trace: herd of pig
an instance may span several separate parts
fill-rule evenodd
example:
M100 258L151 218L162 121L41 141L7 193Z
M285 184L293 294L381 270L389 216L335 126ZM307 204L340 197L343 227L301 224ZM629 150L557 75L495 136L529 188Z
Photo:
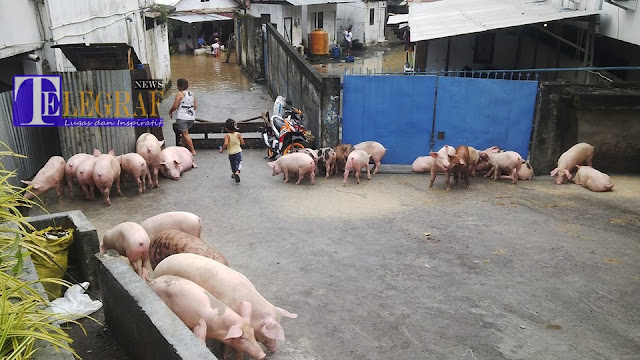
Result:
M136 153L128 153L115 156L113 149L105 155L95 148L93 154L80 153L73 155L66 161L60 156L53 156L36 175L32 181L21 181L28 185L32 185L31 190L25 193L25 198L29 199L44 193L45 203L47 191L54 188L58 197L58 201L62 203L63 189L65 181L68 187L70 199L74 197L73 185L75 180L81 188L86 200L94 200L96 186L101 193L107 205L111 205L110 196L111 188L115 182L118 195L122 195L120 185L123 173L131 176L137 185L139 195L146 191L145 178L150 188L159 186L158 173L173 180L178 180L181 173L197 166L194 162L192 154L185 148L180 146L173 146L161 149L164 141L160 141L153 135L149 133L144 133L136 140Z
M281 317L296 318L296 315L273 305L260 294L248 278L239 272L232 269L223 254L201 239L202 221L197 215L186 212L167 212L149 218L140 223L124 222L105 232L100 249L103 254L112 248L128 259L134 270L162 300L203 343L209 338L220 341L224 348L223 352L227 358L229 348L234 349L237 360L242 359L245 352L254 359L263 359L266 355L258 341L271 351L277 351L277 340L284 340L284 331L280 323Z

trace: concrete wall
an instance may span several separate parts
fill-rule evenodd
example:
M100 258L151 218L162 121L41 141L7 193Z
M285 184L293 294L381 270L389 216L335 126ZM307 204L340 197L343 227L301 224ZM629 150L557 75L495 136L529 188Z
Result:
M237 18L236 25L236 37L238 42L239 62L242 67L253 81L263 81L265 77L264 61L263 32L261 19L236 13Z
M602 7L603 13L600 18L600 25L599 30L602 35L637 45L640 45L640 3L635 11L626 10L605 2Z
M314 22L314 17L313 13L323 12L323 29L328 32L329 44L335 44L342 40L338 35L338 30L336 20L337 7L336 4L318 4L316 5L310 5L306 6L306 12L304 9L302 13L306 13L306 20L303 19L303 38L307 41L305 46L308 46L309 34L316 29L316 25Z
M148 55L148 62L152 75L153 79L163 79L165 86L171 78L170 55L169 51L167 22L166 23L157 25L151 29L145 31L146 43L147 44L146 51Z
M623 83L604 85L581 85L546 82L542 84L538 99L531 150L531 162L537 174L547 174L556 166L558 157L569 148L579 142L586 142L595 146L594 167L604 172L617 173L640 173L640 83Z
M206 2L202 2L199 0L183 0L175 5L177 11L186 11L202 9L232 9L239 8L240 5L236 1L232 0L211 0Z
M294 46L302 44L307 46L302 34L302 6L298 6L275 4L264 4L254 3L248 11L247 9L247 14L260 18L262 14L269 14L271 22L275 26L279 33ZM285 18L291 18L292 27L289 30L287 25L287 31L291 31L291 38L289 39L288 35L285 35Z
M386 23L386 9L387 5L386 1L373 1L369 2L365 2L343 3L337 4L337 35L340 42L342 34L350 24L353 26L352 32L355 38L366 45L374 45L384 38L384 27ZM374 9L374 23L370 25L370 9Z
M3 1L0 13L0 32L2 35L2 46L0 46L0 59L41 48L44 42L37 16L37 8L34 1Z

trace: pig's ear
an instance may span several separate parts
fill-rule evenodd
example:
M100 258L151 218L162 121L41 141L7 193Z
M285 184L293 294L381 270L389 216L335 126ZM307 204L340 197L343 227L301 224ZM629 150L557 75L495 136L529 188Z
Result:
M277 309L281 314L283 316L289 318L297 318L298 316L297 314L293 313L289 313L287 310L277 307Z
M223 340L225 340L233 338L240 338L242 335L242 329L240 324L235 324L237 325L233 325L229 330L226 336Z
M94 148L93 155L93 156L97 157L97 156L101 155L101 152L97 149Z
M571 173L569 172L570 171L565 169L565 173L568 179L570 180L572 177Z
M159 141L159 145L162 146L164 145L165 141L163 140L161 141Z
M436 159L438 158L438 153L434 152L430 152L430 156Z
M467 163L463 160L465 159L460 159L459 162L461 165L465 166L466 164Z
M267 337L272 339L281 340L285 340L284 331L281 325L272 319L267 320L266 324L261 328L261 332Z
M269 162L268 165L272 168L276 167L275 166L275 162L273 161L271 162Z
M177 165L181 165L181 161L178 160L174 160L174 163Z
M238 314L242 317L248 320L250 319L252 310L252 305L250 302L246 301L242 301L240 304L238 311Z
M33 182L26 180L21 180L21 182L27 185L29 185Z
M111 156L115 155L115 152L112 148L108 153L108 155L113 155Z
M165 165L165 167L167 163L166 162L166 161L161 161L160 165Z
M550 176L554 176L558 173L559 169L557 168L555 169L552 171L551 170Z

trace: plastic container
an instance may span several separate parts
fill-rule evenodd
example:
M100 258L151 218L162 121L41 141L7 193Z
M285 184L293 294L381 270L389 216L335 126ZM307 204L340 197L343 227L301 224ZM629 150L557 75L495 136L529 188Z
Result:
M334 46L332 49L332 56L335 58L339 58L341 53L341 50L339 46Z
M355 58L354 56L346 56L345 59L346 62L354 62Z
M322 29L317 29L310 33L310 53L313 55L328 55L329 51L328 32Z

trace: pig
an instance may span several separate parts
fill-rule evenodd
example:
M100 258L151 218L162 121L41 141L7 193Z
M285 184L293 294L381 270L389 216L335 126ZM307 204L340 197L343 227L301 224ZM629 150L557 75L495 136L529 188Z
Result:
M75 173L75 177L85 196L85 200L95 200L95 191L94 193L95 183L93 177L93 172L97 158L96 156L91 156L83 159L81 163L77 165Z
M499 177L505 179L511 179L513 184L517 184L518 178L518 171L520 170L523 161L521 156L517 152L511 151L502 151L496 146L488 148L484 151L484 156L486 156L488 160L488 164L491 168L489 172L484 176L486 177L493 176L493 180L496 181ZM509 176L500 177L502 170L510 174Z
M585 164L592 167L592 159L594 155L594 147L587 143L578 143L570 148L559 157L557 164L557 168L551 171L550 176L556 176L555 183L559 185L566 183L567 181L571 179L571 175L570 171L577 165Z
M240 302L238 314L199 285L189 280L170 275L162 275L149 280L146 269L142 269L142 277L152 290L180 319L194 334L200 340L205 344L207 339L214 339L236 350L236 359L243 359L242 354L247 353L254 359L264 359L266 355L256 340L253 329L250 324L250 316L252 311L251 303L244 301Z
M300 153L291 153L280 157L275 161L269 162L268 164L272 169L272 177L282 173L284 174L284 182L287 183L289 179L289 172L298 172L298 180L295 185L300 184L305 174L310 173L311 185L315 185L315 163L311 157L306 154Z
M179 180L181 173L187 171L192 168L197 168L197 166L193 160L193 156L187 148L180 146L170 146L161 151L161 155L160 172L166 177L175 180Z
M471 174L475 178L476 174L483 173L483 174L487 172L488 170L488 158L485 153L484 151L478 151L478 154L479 158L477 163L473 168Z
M65 178L65 171L66 161L60 156L52 156L38 172L31 181L21 180L21 182L27 185L32 185L31 189L30 189L24 193L24 198L27 200L44 193L44 202L47 203L47 191L53 188L55 189L58 198L58 202L62 204L63 189Z
M115 180L116 186L117 194L122 195L120 184L121 167L114 155L114 151L110 150L107 154L100 154L99 150L94 149L94 154L97 158L93 171L93 179L96 187L99 189L103 196L106 205L110 206L111 202L109 197L112 186Z
M475 170L476 167L479 162L480 158L479 152L474 147L468 146L467 146L469 153L469 163L468 167L469 171L469 174L472 174Z
M145 160L148 166L149 170L147 173L148 186L151 188L155 187L159 187L158 174L160 169L161 157L161 148L164 144L164 140L160 142L152 133L142 133L136 141L136 153L140 154Z
M377 174L379 170L381 164L381 160L386 153L387 149L383 145L378 142L374 141L367 141L354 145L354 149L363 150L369 154L374 163L373 174Z
M525 161L523 161L520 169L518 172L518 176L519 180L531 180L534 176L534 172L532 167L529 162Z
M143 194L146 189L145 184L145 180L148 174L148 166L144 158L140 155L136 153L127 153L116 157L121 167L122 172L130 175L135 181L138 187L138 192L140 195ZM124 177L122 180L123 185L125 185Z
M296 148L291 152L300 153L304 153L310 156L314 161L317 166L319 159L318 155L317 150L316 150L309 148Z
M349 154L346 165L345 164L343 183L343 187L346 187L347 178L348 178L350 171L353 171L357 184L360 184L360 179L362 168L366 168L367 174L367 179L371 179L370 169L368 165L370 156L366 151L362 150L354 150Z
M156 234L150 241L149 253L150 263L153 270L160 261L169 256L176 253L192 253L207 257L217 261L227 266L230 266L224 255L201 239L190 234L177 230L165 230Z
M70 157L66 163L65 170L65 175L69 191L70 197L72 200L74 199L73 182L76 176L76 170L79 165L84 161L94 156L89 154L84 153L80 153L74 155Z
M143 227L133 222L124 222L105 232L100 248L100 252L103 253L110 249L115 249L121 255L127 257L135 272L141 275L141 267L138 261L142 261L142 266L151 270L151 265L149 259L149 251L150 239Z
M152 240L159 232L166 230L179 230L183 232L194 236L200 239L202 230L202 219L193 213L180 211L175 211L171 212L166 212L148 218L140 224L145 230Z
M174 275L190 280L201 286L233 310L238 312L243 301L247 301L252 304L251 325L255 332L255 338L273 352L277 350L277 340L285 340L284 331L280 323L281 317L296 318L297 314L290 313L284 309L274 306L261 295L250 281L242 274L214 260L194 254L184 253L169 256L160 262L154 270L154 274L158 276L165 275Z
M336 152L331 148L327 147L325 148L317 149L318 159L319 157L318 164L320 167L324 166L327 180L330 176L330 175L336 172Z
M463 176L466 183L467 190L470 188L469 178L469 174L470 152L468 146L461 145L456 148L456 152L454 157L450 162L449 170L447 175L445 178L445 185L447 190L449 190L449 176L452 172L454 176L455 186L457 189L459 186L459 180L460 176Z
M602 192L609 191L613 190L614 185L609 176L597 170L590 166L584 166L576 165L577 169L578 169L574 177L569 180L574 183L582 186L591 190L595 192Z
M416 173L426 172L430 172L435 164L435 160L436 159L431 156L423 156L416 158L412 164L411 170Z
M431 170L431 177L429 186L429 190L432 190L436 177L439 172L443 172L445 176L445 179L449 177L449 173L450 159L455 156L455 148L449 145L445 145L437 152L431 152L430 155L434 160L434 165ZM445 185L446 190L450 190L448 183Z
M337 174L337 170L344 170L348 156L355 148L350 144L338 144L334 149L336 156L336 166L334 174Z

